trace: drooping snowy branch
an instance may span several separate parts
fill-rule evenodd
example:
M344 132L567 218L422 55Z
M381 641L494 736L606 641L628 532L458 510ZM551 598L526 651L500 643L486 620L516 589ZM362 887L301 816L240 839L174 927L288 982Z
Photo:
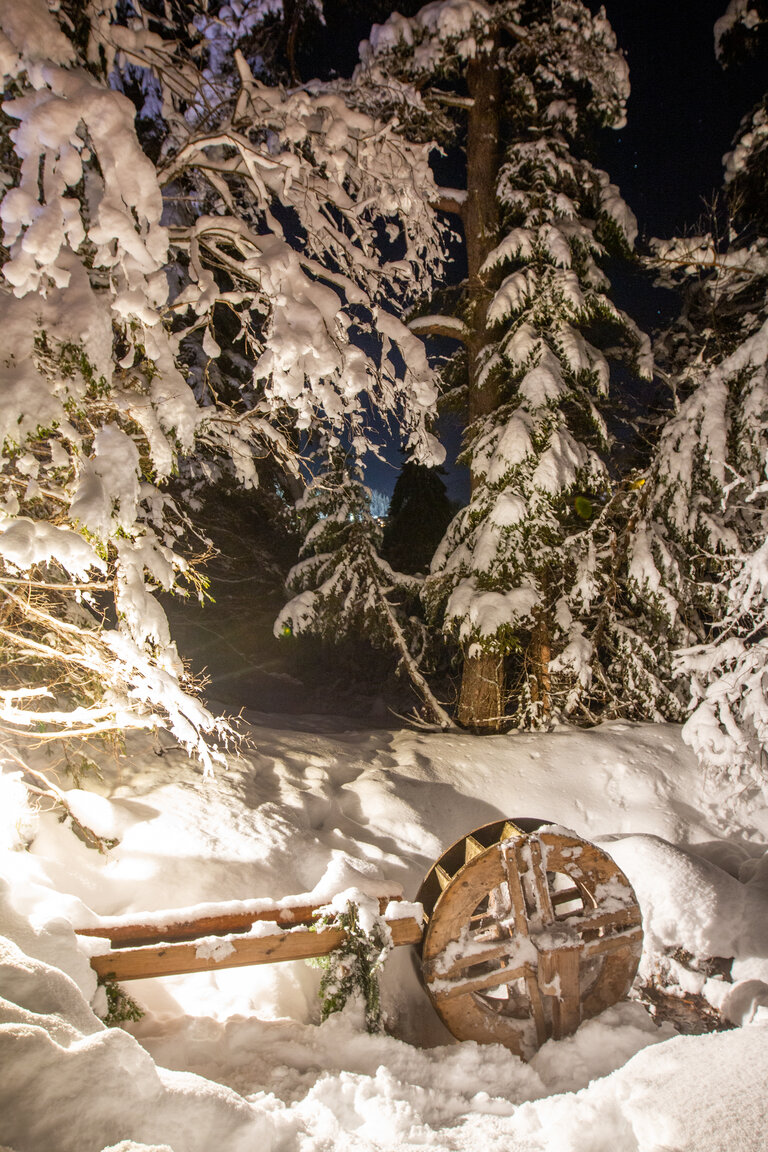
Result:
M660 438L630 550L630 574L639 597L655 604L668 647L678 646L674 669L689 715L683 734L705 765L722 773L763 781L768 735L766 708L768 595L765 543L768 524L768 249L764 170L768 146L765 99L743 121L731 151L725 158L725 190L729 215L726 236L700 236L655 243L656 266L664 282L684 286L682 317L666 336L662 349L678 403ZM755 30L768 16L763 4L734 0L715 28L717 55L725 62L738 47L737 29Z
M258 483L258 458L269 454L285 473L296 472L295 436L319 423L365 447L368 405L399 419L416 458L432 461L442 452L428 430L437 390L422 346L399 316L418 279L441 268L443 242L425 148L402 140L392 126L350 109L330 86L318 85L290 93L255 80L229 31L236 69L225 68L209 37L190 52L163 17L97 0L84 6L90 70L77 55L64 9L53 15L42 0L19 6L0 2L0 65L6 97L4 194L0 206L6 248L0 306L8 354L1 366L0 431L4 447L0 515L4 636L15 636L3 668L9 684L1 716L15 730L54 734L164 725L209 768L229 730L197 702L171 638L157 590L203 594L205 583L181 543L193 530L184 502L184 486L228 470L243 487ZM153 131L162 137L158 164L150 160L136 134L134 104L119 90L123 76L135 81L154 109ZM45 692L25 695L24 672L32 664ZM175 499L163 486L177 476ZM98 76L104 62L113 86Z

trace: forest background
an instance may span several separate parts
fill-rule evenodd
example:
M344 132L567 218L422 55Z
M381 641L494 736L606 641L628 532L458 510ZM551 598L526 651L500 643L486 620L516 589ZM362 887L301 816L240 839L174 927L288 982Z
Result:
M602 164L601 132L623 127L629 94L627 62L602 9L572 0L443 0L423 7L278 0L239 4L3 4L2 726L40 741L107 735L162 726L210 768L236 732L197 698L193 676L180 660L186 626L222 632L239 669L213 668L216 694L232 704L414 708L414 699L390 683L396 666L416 696L415 722L480 732L625 717L685 721L685 738L710 767L761 777L766 724L766 262L765 160L768 136L765 99L746 113L727 158L722 194L690 234L637 244L637 222ZM713 55L733 75L759 74L766 5L734 0L717 22ZM369 461L403 451L406 458L386 517L364 481ZM461 431L464 501L450 500L437 469ZM662 332L647 327L650 281L665 287ZM364 22L367 37L353 73L350 52Z

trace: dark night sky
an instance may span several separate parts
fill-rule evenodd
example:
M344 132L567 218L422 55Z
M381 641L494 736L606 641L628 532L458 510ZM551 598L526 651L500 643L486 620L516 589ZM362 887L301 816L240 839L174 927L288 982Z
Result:
M722 157L729 149L740 122L768 86L768 76L754 63L724 70L715 58L713 26L727 8L727 0L602 0L629 64L632 92L628 107L627 126L619 131L605 131L599 143L598 163L606 169L639 219L640 243L654 236L665 237L706 227L706 206L722 184ZM673 316L674 296L651 288L651 283L620 276L614 280L616 300L648 331L667 322ZM400 460L395 451L392 465L373 463L368 483L391 494ZM465 497L466 479L454 469L449 478L449 493L454 497ZM458 426L455 422L448 432L449 454L454 454L458 446ZM601 5L586 0L594 11Z
M695 226L713 192L722 182L722 157L729 149L742 117L762 95L767 79L754 64L722 69L714 55L713 25L727 8L727 0L605 0L606 11L629 63L632 90L626 129L606 134L600 159L638 216L641 236L669 236Z

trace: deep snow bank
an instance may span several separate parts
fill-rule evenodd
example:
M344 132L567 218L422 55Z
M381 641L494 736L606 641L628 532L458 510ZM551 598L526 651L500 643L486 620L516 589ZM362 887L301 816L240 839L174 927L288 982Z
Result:
M304 732L254 725L255 750L208 786L176 750L159 757L137 739L128 756L104 764L97 794L69 789L68 800L84 824L121 842L105 856L86 848L55 815L31 812L12 769L0 777L0 871L9 885L0 903L0 1062L0 1140L17 1152L128 1152L142 1145L180 1152L263 1148L291 1152L420 1148L565 1152L763 1149L768 1120L763 1085L768 1074L768 900L766 889L768 814L765 797L703 778L674 727L607 725L595 730L484 738L316 728L307 720ZM659 1030L639 1003L618 1005L565 1041L545 1045L528 1066L501 1048L451 1044L427 1004L404 948L389 958L383 996L394 1036L368 1037L355 1010L317 1026L317 973L298 963L133 983L127 987L150 1011L129 1033L103 1027L88 1003L100 1004L93 973L70 925L97 924L100 917L217 901L312 892L319 897L376 879L397 880L412 897L432 860L458 835L502 815L543 817L602 841L635 885L644 916L646 945L641 972L701 993L746 1026L720 1035L672 1038L671 1027ZM732 983L708 972L705 960L733 956Z

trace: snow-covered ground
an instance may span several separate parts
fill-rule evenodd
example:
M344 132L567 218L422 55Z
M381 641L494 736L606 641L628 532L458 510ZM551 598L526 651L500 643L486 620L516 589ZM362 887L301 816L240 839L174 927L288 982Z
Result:
M120 839L106 855L86 847L56 814L30 808L14 762L6 761L0 783L0 1152L129 1152L144 1148L177 1152L359 1152L429 1148L494 1152L765 1152L768 1121L768 793L705 777L673 726L607 724L595 730L485 737L365 729L328 720L252 717L252 747L211 782L177 749L159 756L138 736L81 792L59 777L73 812L99 835ZM643 909L645 945L639 981L661 980L714 1006L738 1027L705 1035L677 1035L669 1022L659 1027L639 1001L617 1004L564 1041L547 1043L527 1065L501 1047L455 1043L438 1022L415 975L409 948L395 949L387 962L382 986L389 1034L368 1036L357 1006L319 1025L318 971L301 962L132 982L125 988L147 1011L142 1021L107 1030L93 1012L105 1009L77 927L99 924L99 918L205 903L311 893L322 900L343 889L395 881L411 899L432 862L459 835L502 816L546 818L600 843L629 876Z

